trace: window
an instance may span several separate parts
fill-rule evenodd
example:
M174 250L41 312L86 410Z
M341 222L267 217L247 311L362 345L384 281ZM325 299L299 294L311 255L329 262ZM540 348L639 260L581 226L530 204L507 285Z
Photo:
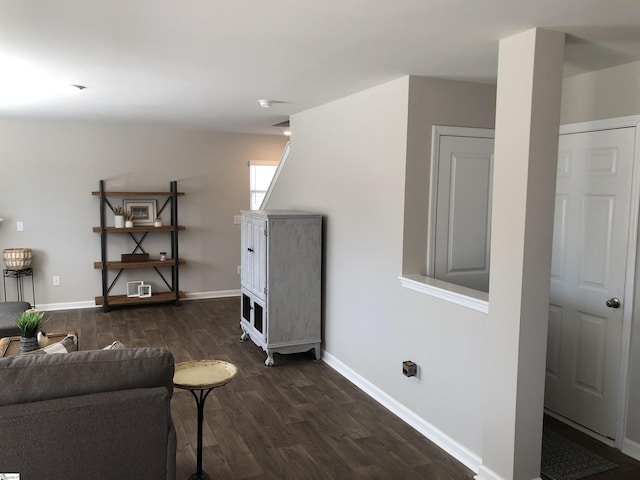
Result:
M249 161L250 175L250 210L259 210L278 166L278 161Z

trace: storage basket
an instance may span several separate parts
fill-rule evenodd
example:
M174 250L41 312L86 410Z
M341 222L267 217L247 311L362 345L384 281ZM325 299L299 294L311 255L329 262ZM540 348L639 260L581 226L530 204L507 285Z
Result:
M2 251L2 256L6 269L17 271L26 269L30 267L32 262L32 249L26 248L9 248Z

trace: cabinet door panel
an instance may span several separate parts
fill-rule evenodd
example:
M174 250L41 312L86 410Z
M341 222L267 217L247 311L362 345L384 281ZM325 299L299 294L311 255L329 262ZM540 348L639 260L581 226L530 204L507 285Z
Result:
M242 311L242 318L245 320L250 323L251 321L251 300L249 296L243 293L242 296L242 305L241 303Z
M255 293L260 299L265 300L266 296L265 292L267 285L267 223L263 220L253 219L254 228L252 229L253 235L253 258L252 287Z
M251 223L250 219L243 215L241 222L241 284L249 288L251 287L252 270L252 264L253 260L250 252L251 244Z

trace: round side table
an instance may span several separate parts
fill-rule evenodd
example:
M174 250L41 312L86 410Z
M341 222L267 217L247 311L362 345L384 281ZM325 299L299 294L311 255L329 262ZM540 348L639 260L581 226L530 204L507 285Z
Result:
M210 480L211 476L202 470L202 432L204 413L204 405L207 397L213 389L227 384L237 373L237 367L230 363L224 361L214 360L197 360L193 361L183 362L176 365L173 381L175 387L182 389L189 390L194 397L197 405L198 417L197 452L197 472L190 476L188 480Z

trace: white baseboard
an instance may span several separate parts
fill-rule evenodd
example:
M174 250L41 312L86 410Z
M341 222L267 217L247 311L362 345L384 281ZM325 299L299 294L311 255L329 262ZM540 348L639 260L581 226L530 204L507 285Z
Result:
M627 438L624 438L622 448L622 453L635 459L640 461L640 444Z
M481 465L479 469L478 474L473 478L476 480L505 480L503 477L494 472L483 465ZM542 480L541 477L536 477L530 480Z
M50 311L95 308L102 308L96 305L94 300L89 301L70 302L60 303L36 304L37 309L41 311ZM184 298L181 300L191 300L206 299L230 297L235 297L240 296L240 289L236 290L232 290L214 291L206 292L186 293Z
M69 302L62 303L36 304L36 308L41 311L74 310L72 309L76 309L101 308L96 305L94 300L89 301Z
M323 352L322 359L325 363L349 380L383 406L414 428L450 455L454 457L468 468L477 473L481 463L481 458L449 437L441 431L420 417L344 364L330 353ZM500 479L496 476L493 480Z
M218 291L202 292L198 292L186 293L184 300L188 300L209 299L214 298L233 297L240 296L241 292L239 288L238 290L228 290Z
M503 480L505 479L490 469L483 465L480 465L477 474L474 478L476 480Z

